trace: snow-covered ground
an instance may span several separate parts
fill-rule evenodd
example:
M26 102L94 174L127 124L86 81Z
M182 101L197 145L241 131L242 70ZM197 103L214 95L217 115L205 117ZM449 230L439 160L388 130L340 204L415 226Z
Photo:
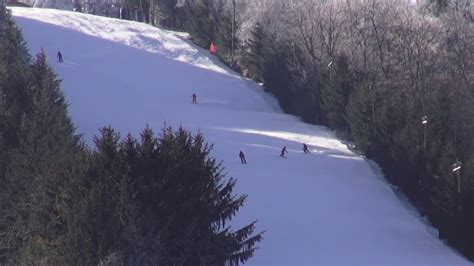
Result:
M377 176L365 160L347 149L333 134L324 128L303 123L299 119L282 113L275 100L254 83L243 79L217 62L212 55L186 41L186 35L158 29L144 24L57 10L12 8L15 20L22 29L32 54L43 49L63 82L62 87L70 104L70 113L79 133L91 144L93 136L101 126L110 125L125 134L130 132L136 136L147 123L158 132L163 125L180 126L204 132L208 141L215 144L214 155L223 160L228 175L238 178L237 192L249 195L247 202L233 222L236 227L259 218L258 229L267 231L260 248L248 265L472 265L468 261L438 240L414 212L409 210L394 194L387 183ZM241 165L237 155L240 149L246 153L248 165ZM62 52L65 62L59 65L54 58L58 50ZM286 159L278 157L282 146L287 146L289 153ZM302 142L309 144L312 153L308 155L302 153ZM198 105L191 104L192 93L198 94Z

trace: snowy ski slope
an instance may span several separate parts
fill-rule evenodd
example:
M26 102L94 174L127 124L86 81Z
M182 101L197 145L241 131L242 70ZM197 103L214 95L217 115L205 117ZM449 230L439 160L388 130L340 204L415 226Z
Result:
M472 265L436 238L432 228L427 227L416 213L399 200L385 181L376 174L364 159L350 151L326 129L303 123L296 118L282 113L275 100L254 83L243 79L225 67L206 51L196 47L186 40L185 34L162 30L144 24L59 10L12 8L12 12L28 43L32 54L44 49L51 64L63 81L62 87L70 104L70 113L79 133L91 144L93 136L101 126L111 125L124 135L130 132L136 136L147 123L157 131L165 125L182 126L204 132L208 141L215 144L214 154L218 159L222 159L229 175L238 178L237 192L249 195L247 203L232 223L237 226L259 218L258 229L267 231L260 249L247 265ZM239 149L246 153L248 165L241 165L238 156ZM312 155L301 154L302 142L309 144ZM278 156L282 146L287 146L289 152L287 160ZM62 52L65 62L59 65L54 58L58 50ZM198 105L191 104L192 93L198 94Z

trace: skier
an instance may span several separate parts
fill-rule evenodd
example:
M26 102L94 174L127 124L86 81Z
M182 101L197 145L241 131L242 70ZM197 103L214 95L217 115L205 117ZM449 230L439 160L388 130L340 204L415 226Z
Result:
M240 159L242 164L247 164L244 153L241 151L240 150L239 155Z
M286 157L287 152L288 153L285 145L281 151L281 152L280 156L282 157Z
M61 53L59 50L57 54L58 62L61 63L63 62L63 58Z
M197 104L197 98L196 94L193 93L192 98L192 102L193 104Z
M303 144L303 151L305 154L310 153L310 152L307 145L304 143Z

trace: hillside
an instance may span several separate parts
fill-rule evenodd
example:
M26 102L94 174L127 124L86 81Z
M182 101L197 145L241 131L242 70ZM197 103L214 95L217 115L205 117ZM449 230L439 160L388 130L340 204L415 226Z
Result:
M44 50L57 73L63 81L62 86L70 105L70 114L79 132L90 145L100 126L111 125L124 135L130 132L135 135L147 124L157 130L166 125L179 126L202 131L209 142L214 143L214 156L223 161L228 175L238 178L237 192L249 195L247 202L234 222L237 226L259 218L258 227L266 232L261 248L249 264L256 265L348 264L353 265L381 264L400 265L471 265L466 260L442 243L422 221L418 214L410 209L396 195L385 181L377 175L364 158L352 152L329 131L324 128L303 123L295 117L283 114L274 99L253 82L244 79L221 64L206 51L191 44L186 38L186 34L162 30L144 24L65 11L41 9L12 8L15 20L22 29L32 54ZM238 159L239 149L246 153L248 164L243 166ZM288 147L289 153L286 159L278 157L282 146ZM303 141L309 145L312 154L303 154L301 150ZM65 62L60 64L54 59L58 50L62 52ZM191 104L192 93L197 93L198 105Z

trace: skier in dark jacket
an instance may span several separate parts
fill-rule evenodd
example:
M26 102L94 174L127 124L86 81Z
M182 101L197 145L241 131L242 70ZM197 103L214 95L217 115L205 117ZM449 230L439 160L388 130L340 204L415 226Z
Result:
M307 145L304 143L303 144L303 150L305 154L310 153L310 152Z
M61 63L63 62L63 58L61 53L59 50L57 54L58 62Z
M196 94L193 93L192 96L192 102L193 104L197 104L197 98Z
M239 157L241 161L242 164L247 164L244 153L241 151L239 153Z
M288 153L285 145L281 151L281 152L280 156L282 157L286 157L287 152Z

